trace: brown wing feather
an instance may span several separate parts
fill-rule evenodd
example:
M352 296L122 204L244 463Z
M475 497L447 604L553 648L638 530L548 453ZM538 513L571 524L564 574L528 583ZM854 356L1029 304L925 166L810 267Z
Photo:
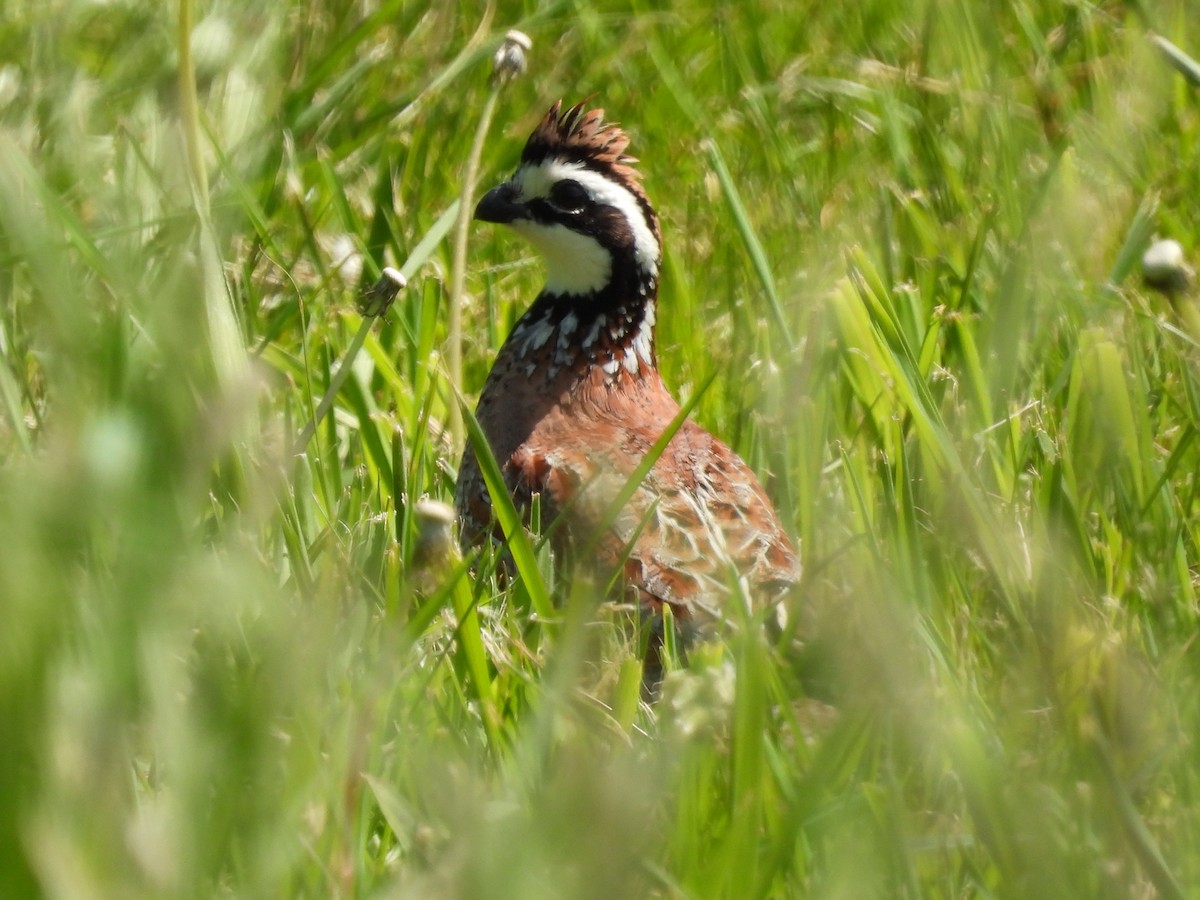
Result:
M772 601L783 586L797 581L800 571L794 552L756 478L742 460L721 442L695 424L687 421L604 534L594 541L611 505L652 444L654 436L608 421L591 421L585 433L560 434L557 427L520 446L504 467L515 497L524 502L536 491L548 516L561 512L566 529L556 543L563 547L596 546L599 566L610 571L623 560L625 580L650 604L669 603L680 616L715 620L738 579L745 594L758 601Z

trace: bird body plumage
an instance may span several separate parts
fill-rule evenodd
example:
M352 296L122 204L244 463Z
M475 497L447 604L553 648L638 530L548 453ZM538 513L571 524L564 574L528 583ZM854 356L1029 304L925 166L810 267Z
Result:
M657 218L642 188L623 130L604 122L602 110L576 106L564 111L556 102L528 140L516 175L480 200L476 218L506 224L530 240L547 257L547 286L518 322L499 353L482 392L476 414L518 507L528 509L534 494L540 495L544 522L560 516L554 546L565 555L586 545L606 574L619 568L625 584L643 606L656 611L669 604L677 620L703 622L722 618L722 608L734 594L770 603L800 577L797 556L760 484L744 461L722 442L690 420L683 423L615 519L609 513L613 500L681 409L660 378L653 344L661 244ZM474 542L494 533L491 503L470 447L461 463L456 500L465 542Z

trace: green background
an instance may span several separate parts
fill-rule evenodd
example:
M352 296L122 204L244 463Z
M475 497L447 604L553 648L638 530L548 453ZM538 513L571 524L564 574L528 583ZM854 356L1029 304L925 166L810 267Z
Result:
M1182 897L1200 886L1197 615L1200 323L1187 292L1167 298L1140 283L1138 259L1156 233L1196 251L1200 116L1196 87L1149 39L1153 32L1198 55L1194 2L609 3L211 2L190 10L196 104L180 88L180 8L148 1L6 0L0 12L0 895L7 897ZM414 503L453 496L455 393L446 369L451 242L440 242L354 359L349 377L302 455L292 447L360 326L353 299L383 263L400 266L458 197L487 96L491 55L510 26L532 36L527 73L501 91L481 159L481 188L509 174L527 134L553 100L591 97L627 128L666 240L658 348L665 380L682 400L715 376L694 412L760 473L805 559L793 617L804 645L773 647L751 630L700 651L653 712L630 705L629 637L584 580L553 570L537 545L505 584L490 560L430 559ZM498 228L472 226L465 269L463 393L473 398L504 335L541 284L532 251Z

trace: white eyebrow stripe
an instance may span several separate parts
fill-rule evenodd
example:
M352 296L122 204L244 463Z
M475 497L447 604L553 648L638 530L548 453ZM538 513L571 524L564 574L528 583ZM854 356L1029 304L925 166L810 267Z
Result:
M656 272L659 264L660 247L640 202L632 192L614 180L586 167L582 163L551 159L540 163L522 165L512 180L517 186L523 199L547 198L553 185L560 181L570 179L582 185L596 203L616 208L628 221L634 238L635 258L639 268L646 272Z

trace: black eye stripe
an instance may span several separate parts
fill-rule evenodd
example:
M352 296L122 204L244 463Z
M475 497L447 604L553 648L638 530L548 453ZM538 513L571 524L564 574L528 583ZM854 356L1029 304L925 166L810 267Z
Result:
M543 198L535 198L527 202L526 206L532 219L538 222L549 224L558 222L562 217L562 212L547 199Z
M554 183L550 191L549 200L558 209L569 212L579 212L586 208L590 203L591 198L588 192L578 181L568 179Z

